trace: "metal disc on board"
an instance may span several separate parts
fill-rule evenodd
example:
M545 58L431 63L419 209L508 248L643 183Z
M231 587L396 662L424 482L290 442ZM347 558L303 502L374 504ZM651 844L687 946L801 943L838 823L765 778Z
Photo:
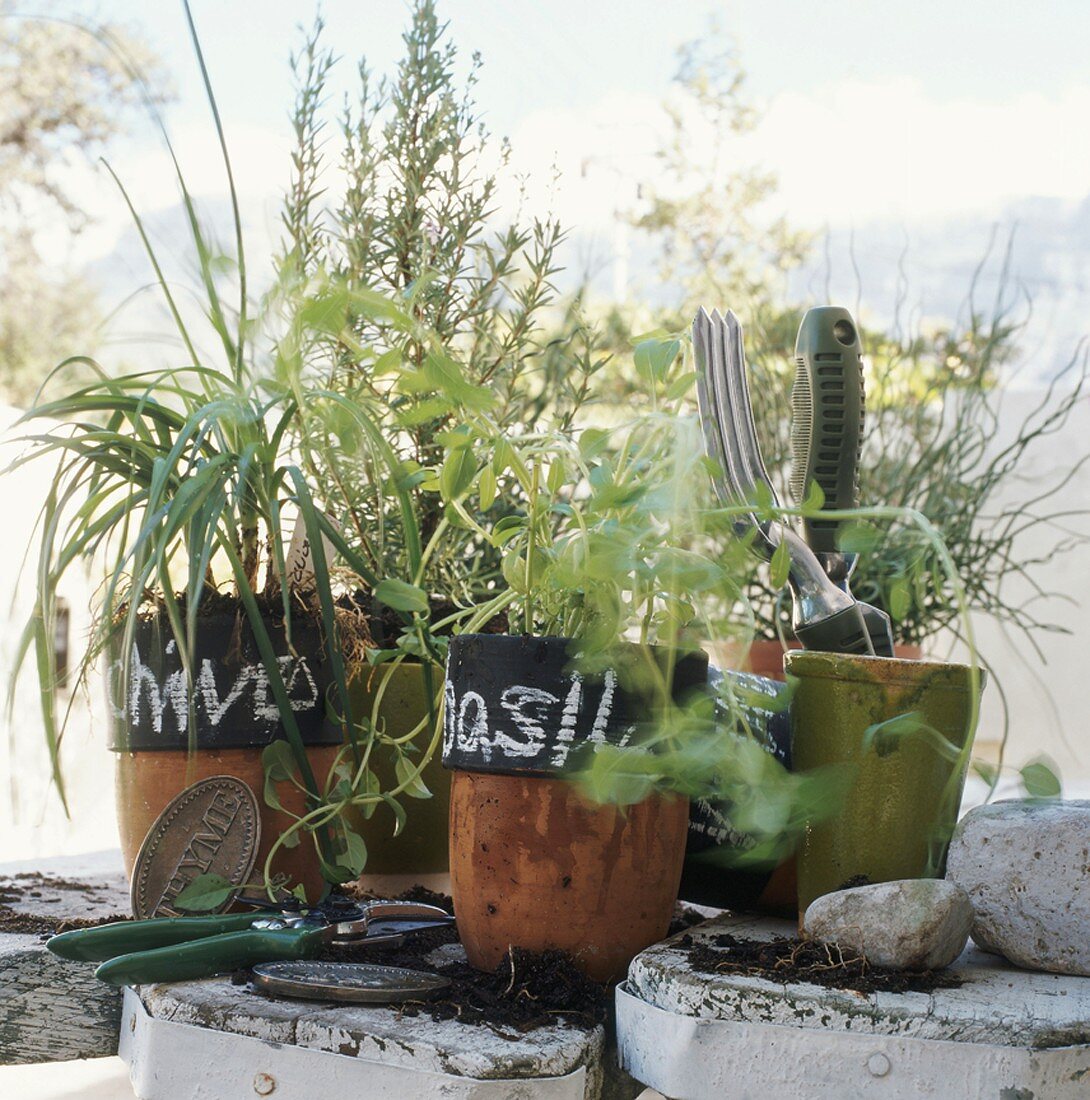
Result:
M194 879L204 873L215 874L241 886L247 882L254 867L260 836L260 821L258 803L250 786L235 777L223 775L202 780L181 791L163 810L144 839L134 866L131 888L131 906L136 919L183 915L173 905L174 899ZM231 902L228 898L212 912L220 912Z
M297 961L259 964L253 968L254 984L265 991L292 998L359 1003L385 1004L428 999L447 987L450 980L436 974L395 967L355 963Z

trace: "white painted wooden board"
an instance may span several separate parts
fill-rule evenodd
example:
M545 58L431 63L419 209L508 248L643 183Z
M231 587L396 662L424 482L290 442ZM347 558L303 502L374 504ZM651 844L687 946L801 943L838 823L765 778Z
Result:
M95 964L60 960L46 951L44 936L0 933L0 1064L20 1064L108 1056L116 1053L121 1001L120 992L93 979ZM26 891L22 898L4 903L14 911L61 919L72 917L98 917L129 913L128 887L120 868L120 853L106 853L100 856L38 861L0 866L0 887L15 883ZM36 871L68 885L51 885L19 876Z
M638 955L617 995L617 1026L621 1065L638 1079L676 1100L831 1100L872 1095L890 1098L998 1096L1014 1100L1076 1100L1090 1095L1090 979L1018 971L997 957L969 948L953 968L965 983L959 988L923 993L865 995L799 983L782 984L744 975L707 975L691 971L683 950L670 940ZM690 931L695 939L708 939L725 932L752 939L794 934L789 922L722 916Z
M359 1100L392 1100L403 1097L441 1096L453 1100L499 1100L504 1097L549 1100L629 1100L643 1088L618 1070L602 1027L552 1026L523 1033L404 1014L386 1006L338 1005L257 996L248 986L234 986L227 978L152 986L127 991L119 1051L129 1063L134 1090L142 1100L186 1100L193 1096L261 1095L254 1083L261 1075L275 1083L275 1100L295 1100L347 1088ZM453 945L440 949L446 955L457 956L462 949Z

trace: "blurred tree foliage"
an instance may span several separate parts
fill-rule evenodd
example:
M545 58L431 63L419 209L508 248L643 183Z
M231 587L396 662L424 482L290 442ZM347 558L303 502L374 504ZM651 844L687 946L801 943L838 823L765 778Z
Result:
M125 131L145 97L161 98L167 83L156 59L143 41L118 25L89 27L51 19L21 18L9 0L0 1L0 400L27 405L50 369L69 354L94 352L92 337L101 318L94 288L79 275L43 260L35 235L45 224L55 230L59 218L70 233L77 234L89 223L70 170L79 162L95 161L113 138Z
M1087 386L1086 359L1078 355L1042 398L1005 417L1005 440L996 446L1003 392L996 384L1017 358L1022 302L1012 289L1008 254L1002 261L999 293L982 303L975 277L958 320L917 333L863 326L869 429L859 478L861 506L892 505L917 509L938 527L959 569L972 609L1019 629L1032 641L1034 631L1054 629L1038 610L1041 599L1057 595L1047 590L1047 566L1084 537L1057 508L1057 496L1083 468L1084 453L1030 483L1023 476L1044 437L1061 431ZM656 286L641 288L640 301L613 302L603 308L602 328L609 348L619 353L645 333L683 334L699 306L734 309L745 329L755 420L767 467L785 502L790 502L790 397L795 371L793 347L806 304L792 300L787 275L806 259L814 241L769 210L777 184L773 174L746 166L739 158L739 139L760 122L736 53L720 34L713 32L681 48L673 88L664 105L668 123L655 178L640 183L641 207L630 218L656 256ZM898 642L924 644L944 629L957 630L957 609L945 582L920 560L927 553L912 528L896 524L881 532L852 534L866 543L853 580L855 594L891 612ZM789 613L782 594L769 585L766 566L755 564L747 589L761 637L790 636ZM627 355L616 354L600 384L617 403L637 401L643 389ZM1046 525L1055 529L1050 551L1026 552L1025 539Z

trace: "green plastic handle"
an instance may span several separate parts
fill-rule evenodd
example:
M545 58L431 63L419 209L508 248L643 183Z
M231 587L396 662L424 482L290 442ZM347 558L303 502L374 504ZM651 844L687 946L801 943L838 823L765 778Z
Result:
M47 943L48 950L60 957L71 960L100 962L124 954L183 943L200 938L248 929L261 914L253 912L199 917L159 918L140 921L124 921L92 928L69 931L53 937Z
M791 494L801 505L814 481L821 487L824 497L823 511L855 508L859 455L862 442L865 411L861 344L857 327L848 309L837 306L821 306L808 310L800 325L795 348L797 370L793 393ZM814 516L803 518L805 540L818 553L836 553L839 522Z
M326 937L327 925L273 929L250 929L116 957L98 967L95 977L114 986L193 980L248 967L261 962L309 958L318 954Z

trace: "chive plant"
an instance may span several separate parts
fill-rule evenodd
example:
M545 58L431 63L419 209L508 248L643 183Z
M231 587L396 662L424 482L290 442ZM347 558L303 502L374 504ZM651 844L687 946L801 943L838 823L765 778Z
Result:
M422 631L413 632L414 586L381 575L328 517L334 508L307 430L316 423L367 450L373 476L383 486L389 522L398 526L411 576L416 577L432 548L422 542L409 496L412 477L388 440L388 428L313 369L315 349L331 339L364 361L371 352L356 336L359 317L379 318L443 364L443 373L418 384L417 398L427 400L427 387L471 392L459 384L460 368L419 320L380 293L285 267L259 303L251 301L239 207L229 151L189 6L185 9L226 172L234 225L233 254L220 255L204 227L153 100L147 99L174 162L207 324L199 330L180 302L141 218L118 180L185 357L177 367L112 376L88 357L76 356L55 368L26 417L26 449L18 462L53 462L54 476L40 513L34 559L37 600L20 642L17 668L33 655L41 688L41 706L55 784L65 798L59 751L67 715L57 712L53 687L58 677L52 643L58 588L66 574L91 559L103 565L95 600L93 632L76 677L85 686L105 648L129 654L138 621L151 614L169 624L192 692L194 647L201 607L214 593L232 597L256 642L285 734L265 751L267 777L293 781L305 791L307 810L282 842L313 841L326 878L338 882L360 874L367 850L342 813L347 805L388 801L403 820L398 795L419 793L422 762L399 758L395 789L380 791L367 767L367 723L353 716L341 641L346 623L326 545L343 555L356 585L365 583L406 614L408 646L424 651ZM329 776L313 774L274 651L274 628L292 644L292 623L303 615L320 621L330 676L329 709L342 725L346 745ZM287 582L287 551L297 522L310 546L313 581L301 590ZM189 718L192 744L196 716L191 702ZM266 783L266 799L276 805L274 787ZM207 352L199 336L212 333Z

